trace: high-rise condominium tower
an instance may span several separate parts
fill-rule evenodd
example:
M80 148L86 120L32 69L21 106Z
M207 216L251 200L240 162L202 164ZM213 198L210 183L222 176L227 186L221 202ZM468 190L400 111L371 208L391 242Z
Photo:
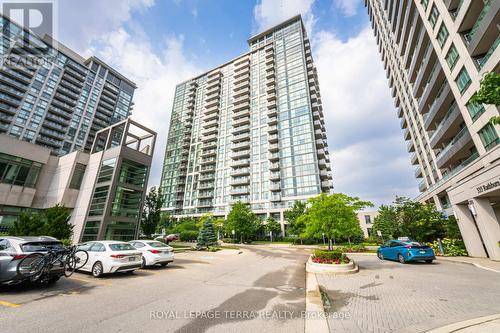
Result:
M7 133L11 136L50 148L53 154L62 155L77 150L90 150L96 131L127 118L133 105L132 99L135 88L135 84L94 56L86 59L54 40L49 36L39 36L10 21L7 17L0 16L0 56L2 60L0 67L0 133Z
M229 212L231 204L239 201L250 204L253 211L263 218L270 215L284 224L283 212L297 200L304 200L332 189L332 180L322 108L316 69L313 62L310 45L300 15L248 39L250 51L212 70L180 84L176 88L161 183L161 187L166 197L165 209L178 216L185 215L193 216L210 212L217 216L224 216Z
M454 214L457 218L469 255L500 260L500 166L499 126L489 123L490 117L499 115L498 107L493 105L481 105L470 102L471 97L479 88L481 78L488 72L498 72L500 56L498 23L500 19L500 1L486 0L365 0L395 102L411 157L412 164L416 165L415 176L421 179L419 201L432 202L449 215Z

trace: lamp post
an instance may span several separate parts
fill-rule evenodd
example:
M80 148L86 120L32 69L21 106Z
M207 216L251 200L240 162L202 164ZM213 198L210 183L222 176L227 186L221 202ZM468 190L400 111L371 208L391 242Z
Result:
M325 235L326 234L322 233L323 245L327 245L325 243Z
M232 232L233 238L233 243L235 243L235 231L233 228Z

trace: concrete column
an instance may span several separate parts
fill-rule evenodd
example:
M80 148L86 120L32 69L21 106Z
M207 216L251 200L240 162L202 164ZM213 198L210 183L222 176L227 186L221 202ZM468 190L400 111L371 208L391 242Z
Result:
M497 245L500 240L500 226L497 220L496 215L488 198L476 198L472 200L477 214L476 221L490 258L491 259L500 261L500 247Z
M467 205L460 205L453 205L453 210L457 219L457 222L469 256L474 257L487 257L487 255L482 244L481 238L476 227L471 213Z
M284 211L280 211L280 222L282 234L282 237L285 237L285 233L284 218Z

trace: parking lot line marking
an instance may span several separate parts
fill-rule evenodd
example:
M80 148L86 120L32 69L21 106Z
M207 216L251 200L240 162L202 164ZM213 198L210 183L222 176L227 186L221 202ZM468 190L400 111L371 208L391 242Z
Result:
M19 304L12 303L4 301L1 301L0 299L0 305L8 307L15 308L21 307L21 305Z

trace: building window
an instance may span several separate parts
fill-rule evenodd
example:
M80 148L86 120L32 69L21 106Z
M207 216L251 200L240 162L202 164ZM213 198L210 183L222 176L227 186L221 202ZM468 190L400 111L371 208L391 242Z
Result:
M147 166L143 165L139 163L127 160L123 160L121 164L119 176L119 182L133 185L143 188L146 180L147 169L148 170Z
M435 28L437 21L439 17L439 12L436 6L434 5L433 4L429 17L429 21L431 24L432 28Z
M460 92L461 93L463 94L464 92L469 86L471 82L471 79L465 67L463 67L460 71L455 81Z
M449 35L449 33L443 21L439 30L437 38L440 46L442 48L446 41Z
M0 183L4 183L27 187L34 188L36 184L42 165L42 164L18 157L0 153Z
M475 102L469 102L466 106L470 116L473 122L477 120L480 116L482 114L485 112L485 108L484 108L483 104L473 103Z
M109 181L111 180L116 164L116 158L114 158L103 161L101 167L98 177L97 182L98 183Z
M363 216L365 217L365 223L367 224L371 224L371 217L372 216L368 215Z
M125 188L119 185L116 190L115 197L112 204L112 209L111 216L120 216L138 219L139 215L141 206L142 198L142 191Z
M448 52L446 56L446 60L448 65L451 71L453 69L459 58L458 50L456 48L454 44L451 44L451 45Z
M103 215L109 190L109 186L100 186L102 187L97 187L94 192L93 196L89 210L89 216L99 216Z
M80 189L85 171L86 167L85 165L78 163L77 163L74 170L69 186L69 188L74 189Z
M424 8L426 11L428 7L429 0L421 0L420 2Z
M485 149L487 151L488 151L494 147L499 143L500 143L500 139L499 138L495 128L494 127L491 123L489 123L481 129L478 133Z

